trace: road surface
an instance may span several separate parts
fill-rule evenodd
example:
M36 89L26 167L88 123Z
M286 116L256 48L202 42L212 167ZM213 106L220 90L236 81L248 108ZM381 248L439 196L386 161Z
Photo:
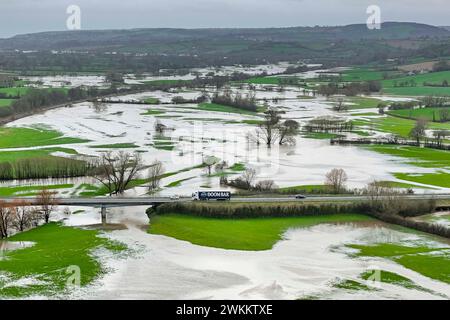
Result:
M132 206L141 206L166 203L186 202L190 202L194 201L190 197L186 197L175 199L168 197L138 197L132 198L110 197L101 197L97 198L57 198L56 201L59 205L72 206L81 206L100 207L105 206L109 207ZM260 202L271 203L294 202L316 202L351 201L362 201L369 200L369 197L365 196L355 196L311 196L304 199L297 199L293 196L287 197L233 197L230 201L235 202L257 203ZM404 198L414 200L450 200L450 194L434 194L432 195L410 195L404 196ZM0 198L0 201L10 202L21 201L25 201L37 205L39 204L35 198Z

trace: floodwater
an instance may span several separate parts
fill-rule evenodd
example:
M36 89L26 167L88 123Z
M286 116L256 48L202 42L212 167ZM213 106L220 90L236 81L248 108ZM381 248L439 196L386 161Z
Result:
M386 259L370 258L351 258L344 244L364 243L395 242L420 239L418 235L408 234L393 230L380 223L323 224L308 228L290 229L284 234L284 240L277 243L270 251L247 251L227 250L197 246L190 243L159 235L151 235L146 232L148 220L145 214L145 207L109 209L109 223L126 225L127 229L108 232L107 237L127 244L133 253L124 257L111 258L110 254L102 258L102 252L98 253L100 260L110 272L90 286L77 290L70 295L70 299L296 299L312 296L326 299L440 299L445 295L450 296L450 285L432 280ZM416 284L436 293L432 293L385 284L370 291L350 291L333 288L333 283L345 279L357 279L360 274L369 270L384 270L394 272L413 280ZM97 210L88 210L83 214L73 215L64 222L68 225L98 224L100 218Z
M92 142L63 146L74 149L83 156L97 156L108 149L96 146L105 144L132 143L138 146L127 151L139 151L145 163L150 163L156 159L162 161L167 172L173 172L199 165L206 156L214 156L227 162L230 166L236 163L242 163L257 170L258 180L272 179L280 188L299 185L322 184L326 173L334 168L343 168L349 176L348 184L350 188L359 188L374 180L397 180L391 173L396 172L412 172L421 173L434 172L429 168L419 168L404 164L397 158L372 152L355 146L346 146L330 145L328 140L309 139L298 136L294 146L281 146L275 145L268 149L264 144L257 146L250 137L256 135L256 126L246 124L241 121L261 120L259 116L199 110L195 104L171 105L170 100L176 96L182 96L188 100L201 95L200 89L175 92L149 92L118 97L115 99L130 100L139 100L148 97L158 98L163 104L157 105L146 105L115 103L107 103L101 108L95 108L87 102L38 114L11 122L8 126L33 126L37 124L53 128L68 136L91 140ZM260 85L256 92L257 99L282 108L286 113L285 117L297 120L302 123L318 116L336 115L331 109L330 103L323 98L307 99L296 98L303 93L297 88L286 88L282 92L268 91L266 87ZM188 195L201 187L219 188L219 178L206 175L204 169L191 169L164 179L160 185L164 187L174 181L185 180L176 187L163 188L158 194L163 195L175 194ZM158 120L169 128L162 137L155 132L154 126ZM129 191L129 195L146 195L147 189L139 187ZM157 115L143 115L148 109L162 112ZM349 113L343 113L340 117L355 118ZM244 87L241 91L244 96L249 91ZM66 154L58 153L54 155L72 157ZM416 192L425 192L419 188ZM23 150L28 148L14 149Z

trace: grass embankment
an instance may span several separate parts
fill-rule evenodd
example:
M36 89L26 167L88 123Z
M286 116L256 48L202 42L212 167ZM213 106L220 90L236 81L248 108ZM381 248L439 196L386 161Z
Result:
M51 295L62 291L67 288L67 281L72 274L68 268L74 266L80 268L80 285L85 286L101 275L104 271L101 265L92 255L94 249L103 247L113 251L120 251L126 248L122 245L111 241L105 238L101 238L98 231L66 227L55 223L51 223L23 233L18 234L10 238L11 242L22 241L35 243L32 247L5 252L5 259L0 260L0 273L7 275L7 280L0 281L0 296L11 297L20 297L35 294ZM21 285L10 282L31 279L35 279L30 285Z
M27 147L44 146L68 144L72 144L88 142L88 140L77 138L66 137L61 133L57 131L41 128L27 128L5 127L0 127L0 148L16 148Z
M190 242L194 244L203 246L227 249L242 250L252 250L254 251L271 249L275 243L283 239L283 233L290 228L303 228L313 226L322 223L331 223L358 222L371 220L368 216L349 214L345 214L322 216L289 217L273 218L226 219L199 217L177 214L166 214L159 216L152 216L150 222L149 233L163 235Z
M367 256L385 258L394 261L407 268L417 272L427 277L447 283L450 283L450 268L448 267L450 264L450 246L444 246L436 248L420 245L408 244L379 243L381 244L369 245L349 245L349 247L359 250L356 256Z

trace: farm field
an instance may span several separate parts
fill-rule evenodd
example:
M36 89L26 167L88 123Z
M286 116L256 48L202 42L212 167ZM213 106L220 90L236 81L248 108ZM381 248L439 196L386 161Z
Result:
M419 108L421 109L399 110L395 110L389 111L389 115L397 116L405 118L414 119L425 119L429 121L438 122L447 122L449 119L441 119L441 112L446 112L446 114L450 114L450 108Z

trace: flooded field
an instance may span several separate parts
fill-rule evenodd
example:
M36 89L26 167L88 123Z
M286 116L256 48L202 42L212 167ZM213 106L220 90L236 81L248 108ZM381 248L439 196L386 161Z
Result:
M146 207L109 209L109 223L125 225L127 229L108 232L107 237L127 244L133 252L125 258L100 259L111 271L94 284L72 293L69 298L96 299L298 299L314 296L323 299L440 299L450 296L450 285L430 279L386 259L376 258L356 258L349 255L354 250L347 248L346 244L397 243L412 241L418 241L433 246L446 246L450 249L448 243L441 243L423 236L395 230L379 222L371 222L332 224L322 224L308 228L290 229L284 235L284 240L276 244L271 250L256 252L218 249L203 247L163 236L151 235L146 232L148 220L144 212ZM407 288L397 285L384 283L372 284L368 281L369 290L344 290L334 287L339 281L357 279L361 273L377 270L389 271L405 277L417 284L417 288ZM93 225L99 223L99 215L97 210L88 210L84 213L73 215L65 221L66 225Z
M329 140L296 136L296 145L284 146L275 145L269 149L264 145L257 145L249 140L249 135L254 135L257 126L252 123L262 120L261 114L244 114L204 110L196 104L171 105L171 99L179 95L186 99L193 99L206 91L198 89L171 93L158 91L129 95L113 98L120 101L155 99L160 103L149 105L118 103L104 103L99 107L89 103L81 103L68 108L61 108L14 121L8 124L9 127L41 127L56 130L66 136L84 139L91 142L79 144L65 144L61 146L74 150L78 157L97 156L102 152L114 149L120 149L120 145L126 145L126 151L139 151L146 164L156 159L163 162L166 172L175 172L200 165L205 157L213 156L230 164L242 164L247 168L255 168L258 173L258 181L272 179L279 187L322 184L327 171L337 167L347 171L350 188L359 188L374 180L393 181L397 180L392 173L414 172L419 173L434 172L428 168L413 167L391 156L377 153L355 146L330 145ZM362 119L370 117L366 114L377 110L365 109L337 114L332 109L332 103L324 98L301 99L303 91L295 87L287 87L281 92L266 90L267 86L260 85L255 91L256 97L261 104L267 102L270 106L277 107L285 111L284 117L298 121L303 124L314 118L322 116L337 116L349 119ZM192 190L205 186L212 188L219 188L219 178L206 175L203 169L191 169L162 180L162 187L183 179L178 185L170 188L163 188L158 192L162 195L173 194L189 195ZM162 135L155 132L156 121L164 124L168 129ZM128 192L134 195L144 195L147 190L140 188ZM375 136L384 134L368 128L367 133ZM234 89L244 95L250 92L247 88ZM8 149L8 151L24 151L37 148L32 148ZM52 154L59 156L70 156L59 151ZM348 132L349 137L357 135ZM418 192L425 191L418 186ZM213 94L211 87L207 92Z
M375 220L353 222L319 223L306 227L283 230L282 239L269 250L257 251L228 250L198 245L166 236L149 233L149 219L145 213L146 207L108 208L108 226L102 226L98 208L71 207L69 216L61 207L53 219L66 226L98 231L101 239L127 245L123 254L113 254L103 249L96 249L92 255L108 271L87 285L60 293L55 297L78 299L449 299L450 284L396 262L397 256L362 256L354 246L394 244L405 247L413 245L437 248L448 255L449 243L444 240L387 225ZM348 173L348 189L361 188L374 180L404 183L397 175L433 173L445 169L420 164L389 153L378 152L361 146L330 144L330 136L318 137L301 132L295 138L296 144L269 147L251 140L264 114L260 112L240 112L236 110L208 108L196 103L174 104L172 98L194 99L205 93L213 96L215 87L201 88L146 92L113 97L107 102L98 103L84 102L19 119L7 124L6 128L32 128L38 130L52 130L61 134L63 138L74 138L79 140L59 144L52 141L42 145L4 148L0 150L4 154L11 152L24 153L44 150L53 156L87 160L93 159L105 152L120 150L139 153L147 166L155 160L161 161L168 175L163 178L159 189L151 195L171 196L175 195L190 196L193 191L201 189L232 189L220 185L220 174L208 174L202 164L207 157L214 157L237 169L228 171L227 176L238 177L246 167L257 171L256 181L272 180L281 188L303 185L323 185L326 173L335 168L342 168ZM358 102L346 102L351 108L343 113L333 110L336 101L314 95L308 90L295 86L233 84L230 91L244 95L255 93L257 103L284 111L283 118L295 120L302 125L318 117L338 117L345 120L361 121L374 119L382 121L388 117L380 114L375 106L358 107ZM79 196L96 188L96 181L88 176L80 178L18 181L10 180L0 184L3 193L16 196L29 195L36 185L51 185L61 197ZM184 75L127 75L124 80L128 84L162 80L187 80L213 72L223 75L238 71L254 74L276 74L286 70L288 64L249 67L209 68L194 70ZM105 86L105 76L48 76L23 78L44 87ZM385 137L390 134L370 122L342 135L350 138ZM25 250L36 243L28 241L1 241L0 246L0 260L4 252ZM418 193L446 192L450 188L412 181L407 187ZM288 76L310 79L323 75L332 75L345 69L319 70ZM125 196L149 196L149 189L144 183L125 191ZM363 278L372 275L390 275L389 281L370 282ZM448 226L448 213L426 218ZM409 101L408 97L376 96L379 101ZM164 132L156 132L157 122L166 126ZM51 298L55 296L35 295L30 297ZM24 278L25 284L33 283L32 279ZM145 179L149 173L143 172L140 177ZM0 284L7 282L0 277Z

